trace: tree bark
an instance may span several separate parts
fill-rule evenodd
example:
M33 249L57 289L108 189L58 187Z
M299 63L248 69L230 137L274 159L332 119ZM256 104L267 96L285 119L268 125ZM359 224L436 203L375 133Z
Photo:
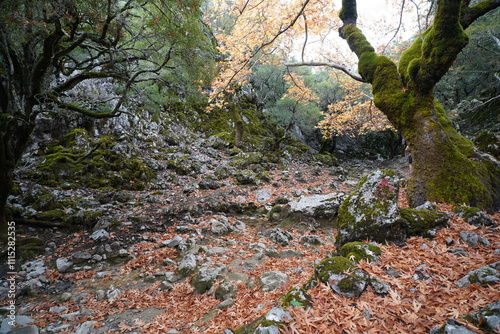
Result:
M481 154L470 141L460 135L454 128L446 113L433 94L433 88L450 67L458 54L467 44L468 38L464 30L472 21L463 24L462 14L472 12L478 17L478 9L468 11L465 1L455 0L440 0L433 25L419 37L415 41L402 55L398 68L395 63L385 56L379 56L356 25L356 0L344 0L341 15L344 24L339 32L359 59L358 70L363 79L372 85L375 105L385 114L396 129L402 133L411 147L413 159L413 172L409 184L410 204L417 207L427 201L465 204L491 209L499 206L500 171L498 162L489 156ZM499 6L499 1L484 1L481 9L484 13Z

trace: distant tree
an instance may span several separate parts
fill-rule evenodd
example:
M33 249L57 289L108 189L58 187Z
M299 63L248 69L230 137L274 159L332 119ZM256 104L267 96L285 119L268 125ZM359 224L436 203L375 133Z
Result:
M3 238L7 219L6 201L13 185L13 171L25 149L35 125L35 120L40 113L56 109L80 114L94 118L105 118L114 117L122 113L124 104L131 98L144 92L145 84L155 85L157 90L165 92L180 84L186 72L191 74L190 80L203 78L199 73L210 73L210 59L207 55L213 52L212 39L206 26L201 20L200 2L193 0L178 1L168 0L49 0L2 0L0 4L0 224ZM88 80L112 80L116 89L116 99L103 102L104 107L85 103L67 92Z

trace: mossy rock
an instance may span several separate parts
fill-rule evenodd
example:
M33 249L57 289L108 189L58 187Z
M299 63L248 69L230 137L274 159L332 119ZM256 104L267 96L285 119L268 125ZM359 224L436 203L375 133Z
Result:
M312 298L305 288L294 287L286 294L280 299L283 308L292 307L303 307L307 309L312 307Z
M92 140L83 129L75 129L59 141L40 149L39 154L45 157L44 161L39 164L36 171L29 173L31 178L43 185L54 186L60 186L66 189L86 186L94 188L111 187L118 189L143 190L147 182L156 175L141 159L131 153L124 157L123 151L128 151L124 145L119 143L115 137L109 136L103 136L97 140Z
M20 238L16 239L16 258L23 261L31 259L35 257L44 253L45 251L45 244L44 240L37 238Z
M363 178L358 185L355 191L344 200L339 209L336 223L338 230L336 245L339 250L343 244L354 241L360 241L368 239L378 242L384 242L389 241L399 244L405 243L406 235L405 221L399 220L398 199L399 185L401 178L396 172L388 170L379 170Z
M379 247L371 243L355 242L351 242L343 245L340 251L340 255L345 257L356 263L362 260L373 261L377 259L381 255L381 251Z
M257 319L247 324L240 327L233 332L236 334L251 334L260 333L258 329L259 328L265 328L274 326L278 328L278 329L282 329L283 328L283 324L275 321L271 321L266 319L266 315L263 315Z
M467 320L471 322L480 328L486 333L496 333L496 331L500 317L500 300L493 303L484 307L476 312L470 314L464 317Z
M443 212L436 211L432 210L420 209L404 208L400 208L399 211L400 217L399 219L405 223L406 227L406 234L409 236L420 236L429 237L433 235L431 231L439 227L445 227L447 224L449 219L449 215Z
M494 134L493 132L489 131L484 131L477 135L474 139L474 144L482 151L490 154L498 159L500 158L500 141L499 137Z
M326 258L321 261L315 268L315 277L324 283L328 283L329 277L333 274L342 274L350 269L354 266L354 262L345 257L341 256L333 256L335 257Z

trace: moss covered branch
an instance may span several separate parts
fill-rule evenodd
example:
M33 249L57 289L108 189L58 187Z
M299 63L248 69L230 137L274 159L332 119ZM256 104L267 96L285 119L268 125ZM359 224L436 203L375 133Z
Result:
M109 118L119 116L119 113L116 112L104 113L95 112L85 108L83 108L75 104L71 103L64 102L58 99L58 97L54 94L50 94L50 93L46 95L46 96L60 107L69 110L74 111L86 116L98 119Z

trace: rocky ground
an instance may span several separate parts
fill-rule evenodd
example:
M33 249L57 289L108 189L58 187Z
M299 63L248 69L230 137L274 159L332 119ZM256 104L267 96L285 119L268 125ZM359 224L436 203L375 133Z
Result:
M276 308L291 289L309 283L319 262L337 252L334 245L336 232L330 221L342 199L353 190L362 176L378 169L393 169L408 177L405 158L371 161L355 160L330 166L316 162L279 164L260 159L254 160L246 152L235 153L192 148L184 170L177 170L166 160L157 159L153 165L158 174L142 191L99 191L86 188L42 187L52 194L51 201L72 201L78 204L73 215L80 218L76 222L92 228L70 232L57 226L57 219L51 227L26 227L19 221L17 238L38 237L45 241L43 254L22 263L15 276L17 321L23 333L230 333L264 315L271 321L278 316L284 333L424 333L454 317L466 327L461 327L450 321L449 326L476 332L481 330L461 317L499 300L500 238L495 223L499 222L499 214L489 217L491 224L476 226L452 213L449 227L438 231L432 239L413 237L403 246L379 244L382 254L372 262L362 261L356 265L384 284L381 291L369 286L357 299L335 294L327 284L313 284L308 291L311 308L304 307L304 301L293 300L288 309ZM7 333L10 329L8 307L9 281L3 280L2 297L6 311L0 333ZM471 283L467 277L469 272L490 265L485 279ZM34 193L41 187L23 178L19 183L23 194ZM260 333L274 333L278 327L263 324ZM404 186L399 193L399 205L406 206ZM440 205L440 211L452 212L451 206Z

